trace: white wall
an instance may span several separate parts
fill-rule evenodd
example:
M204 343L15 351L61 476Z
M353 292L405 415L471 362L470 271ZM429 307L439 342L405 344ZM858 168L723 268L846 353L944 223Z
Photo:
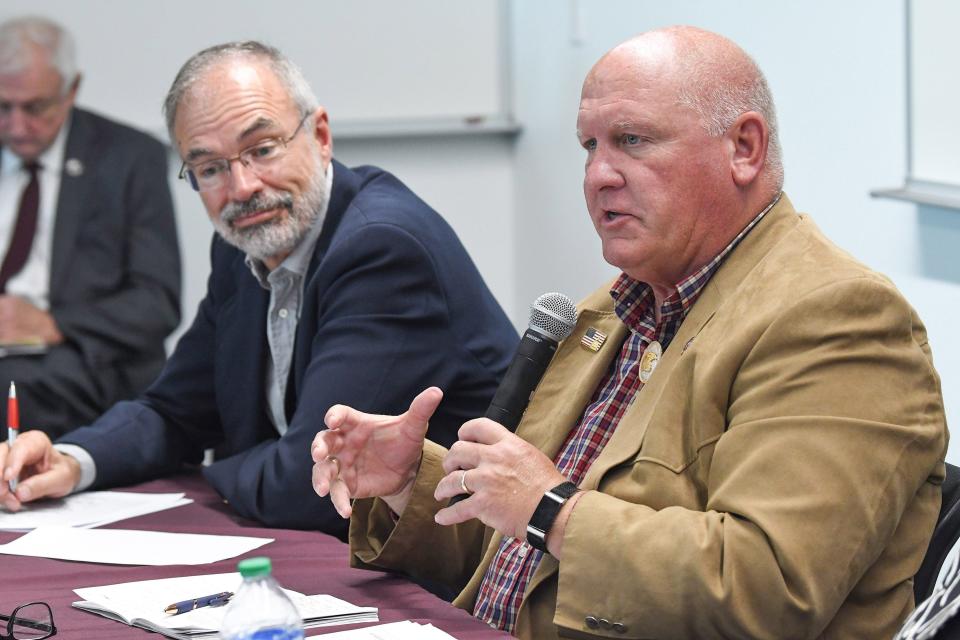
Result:
M276 44L300 64L306 78L323 97L328 111L340 120L361 129L395 122L424 121L433 129L441 121L502 117L505 102L500 34L504 25L502 0L472 0L463 4L438 0L353 0L346 2L303 0L165 0L161 2L133 2L121 0L3 0L0 4L0 19L35 12L56 19L72 32L80 45L78 56L81 68L91 71L83 82L87 101L147 130L161 130L160 99L183 61L201 49L224 41L254 39ZM456 49L457 55L436 55Z

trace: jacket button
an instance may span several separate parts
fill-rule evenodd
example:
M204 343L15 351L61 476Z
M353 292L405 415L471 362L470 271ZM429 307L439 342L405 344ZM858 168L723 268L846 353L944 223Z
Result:
M612 629L616 632L622 634L626 632L628 628L623 624L618 622L612 623Z
M586 616L584 620L587 627L591 629L597 629L600 625L599 621L596 617L592 616Z
M601 618L599 620L600 627L604 629L605 630L609 630L612 628L612 624L609 620Z

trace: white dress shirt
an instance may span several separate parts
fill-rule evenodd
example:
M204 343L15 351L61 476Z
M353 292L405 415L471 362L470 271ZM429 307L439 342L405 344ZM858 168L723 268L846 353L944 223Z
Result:
M70 123L68 119L49 148L37 159L42 168L38 171L39 189L39 206L36 232L28 258L22 270L8 280L6 293L24 298L41 310L49 311L49 295L53 234L58 195L60 190L65 145ZM21 196L29 181L29 172L23 169L23 162L5 146L0 159L0 248L3 252L0 261L6 255L16 222Z

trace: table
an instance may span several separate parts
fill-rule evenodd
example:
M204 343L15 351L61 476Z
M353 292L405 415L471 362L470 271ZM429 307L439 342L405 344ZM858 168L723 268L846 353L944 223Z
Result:
M148 632L72 608L70 603L80 599L72 591L76 588L149 579L234 571L240 558L262 555L272 558L274 576L282 586L307 594L329 594L357 605L378 607L380 623L409 619L423 624L430 623L461 640L509 639L509 634L497 631L400 576L350 568L348 546L334 537L318 532L266 528L240 517L230 509L197 472L129 487L131 491L166 493L183 492L195 502L189 505L117 522L106 527L174 532L269 537L275 541L236 558L206 565L149 567L96 564L16 556L0 556L0 613L7 613L19 604L40 600L50 604L58 630L58 637L72 640L148 638ZM308 630L305 635L314 636L370 625L354 624ZM0 531L0 543L9 542L22 534Z

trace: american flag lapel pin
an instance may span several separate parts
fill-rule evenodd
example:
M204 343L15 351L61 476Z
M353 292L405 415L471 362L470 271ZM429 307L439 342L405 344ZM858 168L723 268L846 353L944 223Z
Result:
M593 352L598 352L606 340L607 336L594 327L589 327L581 338L580 342L583 347Z

